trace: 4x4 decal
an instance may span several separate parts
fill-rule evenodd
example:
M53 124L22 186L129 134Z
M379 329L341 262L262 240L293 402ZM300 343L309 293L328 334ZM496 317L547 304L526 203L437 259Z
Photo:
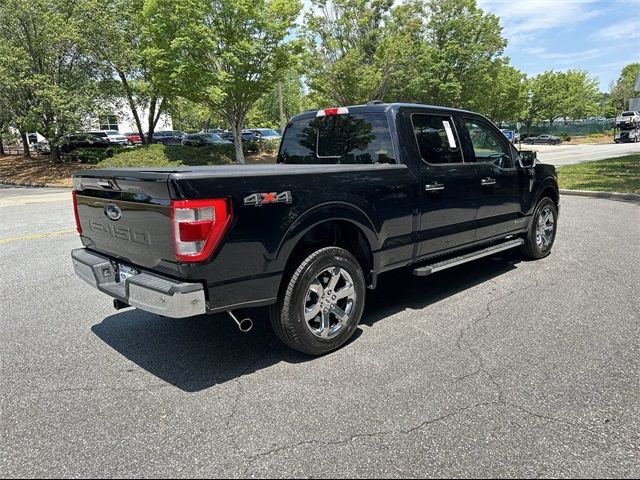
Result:
M252 194L244 198L244 205L249 206L254 206L258 207L269 204L276 203L285 203L289 204L292 203L292 196L290 191L286 191L279 193L275 192L267 193L258 193Z

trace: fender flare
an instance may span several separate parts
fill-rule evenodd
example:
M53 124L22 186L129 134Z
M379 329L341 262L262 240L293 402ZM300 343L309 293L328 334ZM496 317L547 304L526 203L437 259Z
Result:
M350 223L360 230L368 244L372 253L379 248L379 236L373 223L365 212L352 204L341 202L328 202L313 207L303 213L290 225L278 246L275 258L279 270L283 270L291 254L304 236L316 226L332 221L344 221Z
M538 183L531 198L534 199L530 206L529 211L530 215L532 213L539 201L542 194L547 188L551 188L554 190L559 201L560 196L556 178L552 176L549 176L536 183Z

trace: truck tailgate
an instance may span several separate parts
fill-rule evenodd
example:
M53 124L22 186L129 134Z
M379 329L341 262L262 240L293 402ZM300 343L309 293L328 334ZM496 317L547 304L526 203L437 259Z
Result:
M116 258L128 263L173 274L178 273L174 254L170 210L172 195L172 187L169 181L171 171L97 171L74 173L74 185L82 242L86 247Z

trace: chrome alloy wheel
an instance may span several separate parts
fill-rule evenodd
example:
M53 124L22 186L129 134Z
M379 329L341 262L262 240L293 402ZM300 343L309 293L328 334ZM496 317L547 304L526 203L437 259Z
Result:
M555 226L555 219L551 208L547 207L540 212L538 217L536 229L536 241L540 250L544 252L549 249L553 238Z
M346 325L350 318L355 306L356 294L352 277L346 270L340 267L331 267L324 270L313 279L305 296L304 319L307 326L313 335L322 338L331 338L337 335Z

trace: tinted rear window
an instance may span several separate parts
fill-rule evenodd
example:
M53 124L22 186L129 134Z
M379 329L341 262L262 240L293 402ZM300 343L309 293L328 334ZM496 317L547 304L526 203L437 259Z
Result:
M387 117L384 113L364 113L322 117L318 117L291 122L285 131L277 163L300 164L355 164L396 163Z

